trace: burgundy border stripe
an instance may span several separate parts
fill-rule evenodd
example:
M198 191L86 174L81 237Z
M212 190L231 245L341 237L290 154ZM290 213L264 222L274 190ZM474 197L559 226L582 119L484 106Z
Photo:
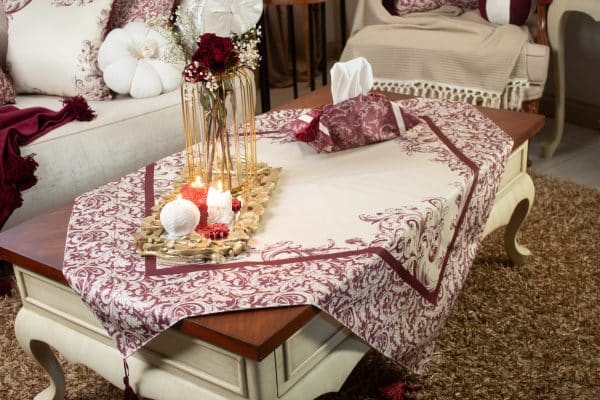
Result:
M155 204L154 195L155 197L154 190L154 178L155 162L146 166L145 175L144 185L145 201L145 217L150 216L152 212L152 208Z
M237 262L222 264L194 264L176 265L164 270L157 270L157 261L155 256L145 257L146 275L153 276L168 275L235 268L249 266L275 266L300 262L306 262L347 257L365 254L377 255L403 279L428 301L435 305L437 301L437 297L441 287L441 280L445 272L449 256L455 245L458 234L462 227L466 213L469 208L479 177L479 167L462 153L432 121L429 117L421 116L438 137L474 174L474 178L451 240L445 254L436 288L431 292L403 267L401 263L387 250L381 247L376 247L303 257L296 257L278 260ZM154 163L146 167L145 190L146 210L147 216L154 205L154 184Z
M144 183L145 208L144 212L146 217L150 216L152 212L152 208L155 203L154 180L155 163L150 163L152 164L147 165L145 170ZM156 256L147 256L144 257L146 272L152 269L156 269Z
M430 127L454 154L471 169L474 174L473 181L463 208L458 221L452 238L446 252L438 280L437 286L433 293L436 300L441 286L442 278L443 278L450 254L453 249L459 232L462 227L466 213L470 205L474 191L479 179L479 167L471 160L464 155L441 131L431 120L429 117L424 116L420 117L427 122Z

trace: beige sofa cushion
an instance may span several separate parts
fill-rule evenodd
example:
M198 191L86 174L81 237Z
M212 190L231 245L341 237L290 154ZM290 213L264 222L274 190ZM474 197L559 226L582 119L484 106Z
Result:
M8 34L7 65L17 93L41 93L62 96L70 96L81 95L87 99L100 100L110 99L110 92L103 79L97 63L98 51L108 27L113 0L95 0L91 2L83 2L71 0L54 1L48 0L38 0L24 3L9 15Z
M72 122L47 134L29 145L21 148L22 155L34 153L39 166L37 171L38 183L32 188L23 192L24 206L16 210L6 224L5 229L34 216L69 202L79 194L116 179L167 155L171 154L184 148L180 99L179 90L157 97L145 99L119 98L112 101L88 102L97 113L97 118L90 122ZM57 110L61 107L60 98L49 96L32 95L17 97L17 106L22 107L41 106Z

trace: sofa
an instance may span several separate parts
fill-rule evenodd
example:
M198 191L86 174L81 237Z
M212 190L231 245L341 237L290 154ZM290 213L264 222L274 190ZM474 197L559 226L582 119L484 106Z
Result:
M13 213L3 228L7 229L28 219L72 201L77 195L118 178L164 156L171 154L184 148L180 93L176 90L156 97L141 99L134 99L128 96L118 96L112 101L89 101L89 105L95 110L97 117L91 122L72 122L54 130L28 145L21 147L21 155L34 154L39 165L36 172L38 183L33 187L23 192L23 205ZM40 95L17 95L15 106L22 108L37 106L58 110L62 107L60 97ZM0 13L0 62L4 67L7 45L7 20L3 9Z

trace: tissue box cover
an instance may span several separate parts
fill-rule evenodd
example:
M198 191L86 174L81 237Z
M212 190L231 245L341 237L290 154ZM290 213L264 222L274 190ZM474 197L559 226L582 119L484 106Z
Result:
M318 152L338 151L392 139L400 136L407 130L418 124L419 120L403 110L399 109L401 122L398 121L391 102L382 95L370 94L355 97L335 105L329 104L313 110L286 125L283 129L293 135L298 140L306 142Z

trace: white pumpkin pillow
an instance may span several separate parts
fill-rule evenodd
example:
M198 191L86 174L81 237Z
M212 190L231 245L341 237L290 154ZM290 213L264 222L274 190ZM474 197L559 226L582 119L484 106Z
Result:
M185 62L185 55L169 30L158 26L149 26L142 22L130 22L125 27L113 30L108 34L99 51L98 58L100 68L103 72L105 82L110 89L119 94L129 94L135 98L153 97L176 89L180 86Z

